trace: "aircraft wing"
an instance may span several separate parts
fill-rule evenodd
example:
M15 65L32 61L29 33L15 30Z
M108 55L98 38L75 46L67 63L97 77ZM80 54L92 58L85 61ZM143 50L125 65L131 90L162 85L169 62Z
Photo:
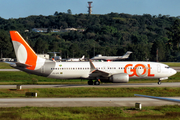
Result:
M110 73L107 73L107 72L96 69L96 68L90 59L90 67L91 69L90 70L91 74L90 72L90 77L109 77L110 75Z
M178 99L174 99L161 97L152 96L142 95L138 94L134 94L134 96L144 97L149 98L161 100L167 101L180 103L180 100Z
M95 71L91 72L90 76L97 77L101 77L99 76L104 77L109 77L111 75L109 73L99 70L93 70Z

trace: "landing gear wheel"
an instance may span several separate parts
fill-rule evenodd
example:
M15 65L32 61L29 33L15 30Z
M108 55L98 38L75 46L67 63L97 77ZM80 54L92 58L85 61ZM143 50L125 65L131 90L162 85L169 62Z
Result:
M158 81L158 85L162 84L160 83L162 82Z
M100 82L98 81L94 81L94 85L100 85Z
M89 80L88 83L88 85L93 85L93 81L91 80Z

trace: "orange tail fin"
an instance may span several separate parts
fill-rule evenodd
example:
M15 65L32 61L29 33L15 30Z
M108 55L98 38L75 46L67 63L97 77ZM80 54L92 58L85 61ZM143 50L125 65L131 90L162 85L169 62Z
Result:
M36 54L33 50L27 43L20 34L16 31L10 31L10 33L12 41L16 56L17 60L17 62L28 65L30 67L27 67L27 69L34 70L36 66L37 59L37 55Z

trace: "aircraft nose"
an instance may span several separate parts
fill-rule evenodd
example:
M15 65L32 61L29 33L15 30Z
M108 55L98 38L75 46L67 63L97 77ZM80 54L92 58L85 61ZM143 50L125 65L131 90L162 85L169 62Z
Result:
M176 74L178 72L176 70L172 69L171 71L172 75Z

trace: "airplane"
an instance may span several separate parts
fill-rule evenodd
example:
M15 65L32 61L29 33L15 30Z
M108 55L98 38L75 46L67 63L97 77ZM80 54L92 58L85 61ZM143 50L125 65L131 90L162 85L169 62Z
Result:
M123 56L103 56L100 54L90 59L93 60L103 60L110 61L108 60L112 61L115 61L120 60L127 59L132 52L131 51L127 51Z
M84 61L85 60L85 56L83 54L82 58L70 58L65 61L75 61L73 62L77 61L75 62L80 61Z
M161 97L151 96L146 95L134 94L134 96L144 97L154 99L162 100L167 101L180 103L180 100L178 99L174 99Z
M56 54L61 52L47 52L49 53L53 53L54 54L52 58L52 59L56 60L55 61L63 59L60 57L62 56L57 56Z
M49 53L53 53L54 55L54 57L52 57L53 62L54 61L68 61L68 62L72 61L70 62L75 61L84 61L85 60L85 56L83 54L82 58L74 58L64 59L63 60L61 56L56 56L56 53L61 53L59 52L47 52Z
M176 74L176 70L175 70L164 64L156 62L152 62L132 61L124 61L118 62L120 61L108 62L92 62L92 60L81 62L83 61L77 62L57 62L49 60L48 60L38 57L34 51L17 31L10 31L10 33L17 61L12 67L24 71L28 73L34 74L46 77L60 79L85 79L89 80L87 85L100 85L100 82L126 83L129 82L130 77L131 78L138 78L136 79L143 78L143 79L150 78L157 78L158 80L158 84L161 84L161 80L169 79L167 78L172 75Z

